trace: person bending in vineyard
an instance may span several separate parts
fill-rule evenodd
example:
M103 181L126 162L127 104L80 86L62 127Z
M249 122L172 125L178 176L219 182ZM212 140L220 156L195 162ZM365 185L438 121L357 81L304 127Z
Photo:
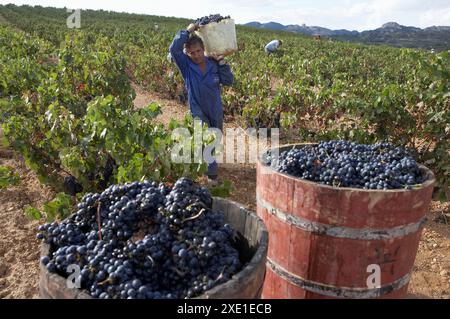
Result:
M209 58L204 55L204 45L200 37L196 36L193 32L199 28L199 24L190 24L186 30L182 30L177 33L170 47L170 53L181 73L188 91L188 102L192 116L208 124L209 128L217 128L223 131L223 109L221 97L221 89L220 85L231 86L234 81L234 77L230 67L224 60L224 56L217 56ZM218 164L214 161L208 165L207 175L209 182L213 182L217 180L218 170ZM184 48L187 53L183 52Z
M270 42L265 46L265 52L268 54L275 53L283 43L282 40L274 40Z

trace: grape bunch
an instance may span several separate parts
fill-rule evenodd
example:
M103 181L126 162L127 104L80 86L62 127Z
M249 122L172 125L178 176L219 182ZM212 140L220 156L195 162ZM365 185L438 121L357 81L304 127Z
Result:
M83 190L83 188L81 184L77 182L77 180L72 176L66 176L65 178L64 176L63 187L63 188L66 193L71 195L74 196L78 193L82 192Z
M230 19L230 16L223 17L219 14L213 14L215 15L211 15L207 16L197 19L195 23L201 25L207 25L207 24L216 22L217 23L221 21L226 19Z
M192 298L228 280L243 267L238 252L234 247L235 232L231 226L225 222L223 213L212 210L212 198L206 188L196 186L190 179L182 178L175 182L173 186L149 181L131 183L123 185L114 185L99 194L86 194L77 206L77 211L66 220L40 226L37 238L50 245L50 255L41 257L41 261L50 272L66 277L70 275L68 268L71 264L79 266L80 272L77 278L85 290L94 298L111 299L145 299Z
M278 158L268 152L266 159L266 163L278 171L287 174L303 179L335 187L346 187L375 190L410 189L424 182L426 178L421 171L416 161L406 150L388 143L379 143L371 145L358 144L346 141L330 141L320 143L316 145L307 145L282 152Z

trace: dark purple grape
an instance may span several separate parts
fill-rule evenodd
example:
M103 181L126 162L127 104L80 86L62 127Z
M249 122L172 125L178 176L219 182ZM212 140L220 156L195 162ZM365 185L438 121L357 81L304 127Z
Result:
M272 158L271 154L268 154L267 163L280 172L322 184L338 187L346 187L383 190L392 189L409 189L424 182L424 178L418 165L412 156L405 149L386 143L379 143L372 145L358 144L345 141L323 142L313 146L311 145L295 148L281 153L278 158Z
M112 185L100 194L86 194L71 217L60 223L47 224L40 227L40 238L50 244L52 249L50 256L44 256L41 262L51 271L67 277L69 264L79 265L82 270L80 275L82 286L93 298L165 299L193 297L223 282L223 278L229 278L241 268L238 253L232 246L233 230L225 224L223 213L212 211L212 198L206 188L196 186L192 181L186 178L181 178L171 187L150 181L120 185ZM102 241L99 237L96 203L100 202L101 231ZM144 239L136 240L132 238L134 233L145 231ZM144 223L150 222L151 227L142 228ZM199 215L201 209L207 210Z

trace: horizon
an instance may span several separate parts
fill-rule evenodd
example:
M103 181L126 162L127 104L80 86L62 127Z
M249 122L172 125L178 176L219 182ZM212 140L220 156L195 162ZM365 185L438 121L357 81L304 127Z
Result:
M268 23L273 22L285 25L300 25L315 26L335 30L345 29L352 31L359 31L374 30L389 22L395 22L401 25L415 27L422 29L435 26L450 26L450 2L442 0L429 1L407 0L364 0L360 1L352 0L343 0L337 3L331 0L318 0L312 5L305 0L296 1L292 0L275 1L269 0L217 0L214 5L204 0L196 1L200 4L195 7L179 0L171 1L170 5L159 2L151 3L141 0L136 0L125 3L108 3L104 1L91 2L86 0L75 1L59 0L38 0L6 1L0 0L1 5L11 4L61 8L99 10L171 17L193 20L206 15L219 13L224 16L230 15L240 25L252 22Z
M400 25L400 26L417 28L424 29L434 27L450 27L450 25L432 25L425 27L421 27L410 25L404 25L399 23L395 21L387 21L381 25L376 28L375 29L379 28L383 26L388 23L396 23ZM283 24L276 21L271 21L263 23L259 21L251 21L240 25L244 25L250 23L259 23L263 24L276 23L285 26L292 25L290 24ZM350 29L341 28L339 29L334 29L333 27L332 31L340 30L355 31L363 32L364 31L370 31L374 30L374 29L370 29L359 31L360 30ZM327 28L319 25L305 25L308 27L318 27ZM297 24L298 26L302 26L301 24Z

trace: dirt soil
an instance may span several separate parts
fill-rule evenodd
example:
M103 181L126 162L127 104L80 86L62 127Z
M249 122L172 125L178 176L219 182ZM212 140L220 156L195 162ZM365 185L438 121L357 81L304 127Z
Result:
M31 221L26 218L23 211L26 205L31 205L38 208L42 208L43 204L53 198L54 194L51 189L42 185L35 174L26 167L22 158L13 152L0 145L0 166L9 166L20 175L21 180L20 185L0 190L0 298L38 298L39 266L40 244L36 239L36 229L39 225L39 221Z
M40 247L38 242L35 238L38 222L28 220L24 215L24 206L31 205L41 209L44 202L52 199L54 195L51 189L42 185L35 174L26 167L22 158L4 146L0 145L0 165L12 167L21 177L20 185L0 190L0 298L38 298L38 286L39 276L38 267ZM445 217L449 210L449 203L443 204L436 202L432 202L427 224L424 230L409 288L410 298L450 298L450 219ZM235 189L230 198L247 206L252 210L256 210L256 177L255 166L251 164L221 164L219 170L220 178L232 181ZM172 118L181 120L188 111L188 107L176 102L164 99L156 94L145 92L136 87L137 95L135 102L136 107L143 107L154 101L161 105L163 113L158 119L164 124L168 124ZM236 127L231 123L226 123L225 127Z

